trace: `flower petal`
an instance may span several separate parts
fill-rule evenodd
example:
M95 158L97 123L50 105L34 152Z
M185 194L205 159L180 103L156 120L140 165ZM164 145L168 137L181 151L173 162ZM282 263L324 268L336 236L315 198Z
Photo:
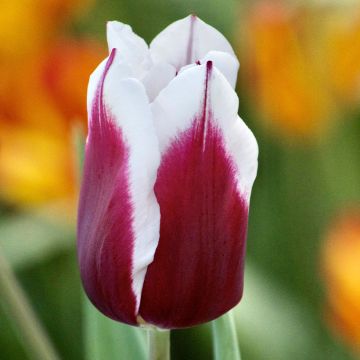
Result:
M170 25L154 38L150 45L150 50L152 58L155 63L162 62L166 62L172 65L179 71L182 67L201 59L211 50L226 52L235 57L234 51L229 43L221 33L211 26L207 24L194 15L191 15L175 22Z
M89 134L87 139L83 180L80 198L78 222L78 255L82 280L87 294L96 307L106 315L116 320L135 325L142 287L147 266L152 262L159 236L159 208L153 190L156 174L160 159L158 145L149 105L143 85L137 80L126 77L128 68L121 65L115 58L116 51L113 50L107 61L103 62L94 73L90 80L88 92L90 109L89 116Z
M165 88L168 84L176 75L176 71L174 67L169 64L165 63L158 63L152 67L146 75L142 80L147 92L150 102L152 102L163 88Z
M109 21L107 24L107 40L110 53L113 48L118 49L119 56L133 71L136 78L142 78L152 65L148 46L144 40L133 32L130 26L117 21Z
M148 268L144 283L139 314L148 322L164 328L178 328L190 326L214 319L233 307L241 299L243 286L243 271L249 200L252 185L256 175L258 147L254 136L237 114L238 104L237 96L226 79L209 61L209 63L188 69L177 76L159 95L152 105L152 109L160 143L161 161L155 186L155 191L161 210L160 239L153 262Z
M194 67L200 64L204 64L210 60L216 68L221 71L226 78L229 82L232 87L235 88L237 79L237 75L239 67L239 62L237 58L227 53L219 51L209 51L202 59L197 62L197 64L193 64L187 65L181 68L179 72L180 73L187 70L192 67Z
M232 87L235 88L237 79L237 75L239 68L239 62L237 58L227 53L219 51L210 51L200 60L200 64L204 64L208 62L208 61L212 61L215 67L222 72L222 73L226 78L229 82Z

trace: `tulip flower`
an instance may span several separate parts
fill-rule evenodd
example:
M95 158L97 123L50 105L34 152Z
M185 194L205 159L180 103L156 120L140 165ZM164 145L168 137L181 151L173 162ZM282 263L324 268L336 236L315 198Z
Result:
M242 9L238 22L239 55L244 69L243 85L251 92L249 98L259 117L270 131L275 129L285 140L298 138L309 139L323 134L334 120L341 121L348 117L346 113L358 108L360 97L360 48L358 39L360 35L360 9L359 2L349 2L345 6L344 2L296 2L277 0L257 0L251 2Z
M86 124L86 108L83 106L86 101L86 84L88 80L88 74L105 54L105 47L90 39L75 40L71 39L67 39L54 42L53 46L48 51L43 68L43 82L47 91L53 101L58 107L64 115L65 119L73 123L75 118Z
M245 74L248 88L252 92L251 99L262 120L270 125L270 129L277 129L288 135L298 136L306 138L321 131L334 113L326 86L326 82L321 80L320 71L315 60L317 56L312 55L309 51L314 49L314 39L313 32L309 32L310 39L306 38L308 22L302 12L302 7L282 1L260 0L251 3L247 17L239 21L240 29L248 29L238 34L243 38L240 50L242 62L247 70ZM315 49L319 51L320 46L316 45ZM325 60L319 68L323 69ZM318 32L319 20L316 24Z
M132 325L150 324L166 329L188 327L215 319L236 305L241 299L243 288L244 259L250 195L257 170L257 143L252 133L238 115L238 98L233 89L236 81L238 62L230 45L221 33L193 15L172 24L157 36L149 46L126 25L115 22L108 23L107 33L110 55L98 67L91 76L88 89L88 134L78 217L78 256L82 281L88 297L101 312L112 319Z
M78 190L76 172L74 168L73 139L73 126L81 121L86 121L83 104L86 98L86 86L89 71L103 58L101 45L93 40L79 40L71 36L64 37L64 27L79 13L90 7L91 0L31 0L27 1L0 1L0 20L2 27L0 35L0 201L16 207L38 210L51 216L59 215L60 219L74 221L76 195Z

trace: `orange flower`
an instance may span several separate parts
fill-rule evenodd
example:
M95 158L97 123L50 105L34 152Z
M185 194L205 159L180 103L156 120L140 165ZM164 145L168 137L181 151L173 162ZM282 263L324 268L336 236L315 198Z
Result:
M4 0L0 2L0 21L1 25L0 38L0 64L10 59L20 61L24 60L22 56L36 55L43 46L53 40L54 36L60 30L59 26L75 15L86 10L94 0L18 0L14 1L10 0Z
M251 99L263 118L288 134L304 136L309 136L323 130L330 120L338 115L339 108L345 104L339 98L348 99L355 94L360 95L360 47L355 40L360 35L360 16L349 25L349 12L342 11L339 15L338 7L297 6L278 0L260 0L250 7L245 17L240 23L242 35L239 48L241 62L246 69L241 72L249 75L244 84L251 92Z
M46 13L53 22L57 27L63 23L70 20L74 17L80 17L84 15L91 7L95 0L31 0L33 1L37 1L42 10L42 13Z
M346 214L338 219L331 228L324 244L323 255L323 267L328 303L328 310L327 317L332 328L340 335L360 354L360 211Z
M72 148L71 139L67 133L58 129L51 129L44 127L36 127L29 125L21 124L12 126L0 124L0 142L1 146L0 157L1 161L0 172L0 180L1 196L9 202L25 205L33 205L56 200L66 197L73 197L75 188L74 170L71 161L73 159L71 154ZM51 120L59 121L57 114L50 112Z
M49 52L45 61L43 72L43 78L44 84L54 102L68 120L79 119L83 121L86 120L86 94L89 75L98 64L99 60L106 57L106 52L104 47L95 42L90 40L84 41L67 40L63 39L56 43Z
M92 41L58 38L59 26L78 10L79 5L88 4L89 0L23 0L13 2L9 1L0 4L0 18L3 30L0 37L0 121L0 199L14 205L23 206L31 206L66 200L73 204L77 189L72 142L74 122L79 120L86 124L86 90L88 77L97 63L104 57L103 47Z
M349 6L337 10L337 12L333 11L328 17L327 22L327 26L325 30L325 36L326 50L325 55L328 60L329 66L328 76L331 82L330 84L334 92L335 96L340 97L341 101L345 103L358 105L360 101L360 9L360 4L357 7Z
M54 200L64 196L74 196L74 172L70 165L71 138L66 122L59 109L52 105L49 97L42 87L40 81L40 69L37 63L26 63L11 73L13 81L8 83L8 91L1 94L0 101L6 103L0 114L0 197L11 203L26 205L32 205Z

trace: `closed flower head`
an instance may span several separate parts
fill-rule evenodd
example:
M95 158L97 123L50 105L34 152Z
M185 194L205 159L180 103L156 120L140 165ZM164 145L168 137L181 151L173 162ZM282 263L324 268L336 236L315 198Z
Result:
M221 33L193 15L172 24L157 36L149 46L126 25L116 22L108 22L107 33L110 55L102 62L91 76L88 89L89 132L86 147L85 162L78 217L78 255L83 285L90 299L97 308L110 318L133 325L148 323L163 328L182 328L212 320L229 310L240 301L243 289L243 273L250 193L256 175L258 147L254 136L238 115L238 98L234 90L239 64L230 45Z

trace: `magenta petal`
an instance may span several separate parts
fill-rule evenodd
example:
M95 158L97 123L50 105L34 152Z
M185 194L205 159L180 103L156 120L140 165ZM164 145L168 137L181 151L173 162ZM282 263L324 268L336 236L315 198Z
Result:
M95 306L108 317L130 324L136 324L136 298L131 286L132 282L131 274L134 237L132 230L132 208L129 191L128 165L129 152L123 138L121 130L117 127L103 101L103 88L105 79L115 55L114 50L109 58L94 97L91 110L89 124L89 134L86 147L84 170L80 199L78 219L78 254L81 276L86 293Z
M199 113L193 120L191 127L179 134L162 156L161 162L155 187L155 191L161 211L160 239L153 262L148 268L144 283L139 313L148 322L164 328L178 328L191 326L212 320L233 307L240 301L243 289L243 278L244 258L248 216L248 204L245 198L240 194L237 186L236 175L239 170L226 151L222 131L217 126L207 102L207 83L204 92L204 104L199 106ZM211 73L211 63L208 63L206 81Z

